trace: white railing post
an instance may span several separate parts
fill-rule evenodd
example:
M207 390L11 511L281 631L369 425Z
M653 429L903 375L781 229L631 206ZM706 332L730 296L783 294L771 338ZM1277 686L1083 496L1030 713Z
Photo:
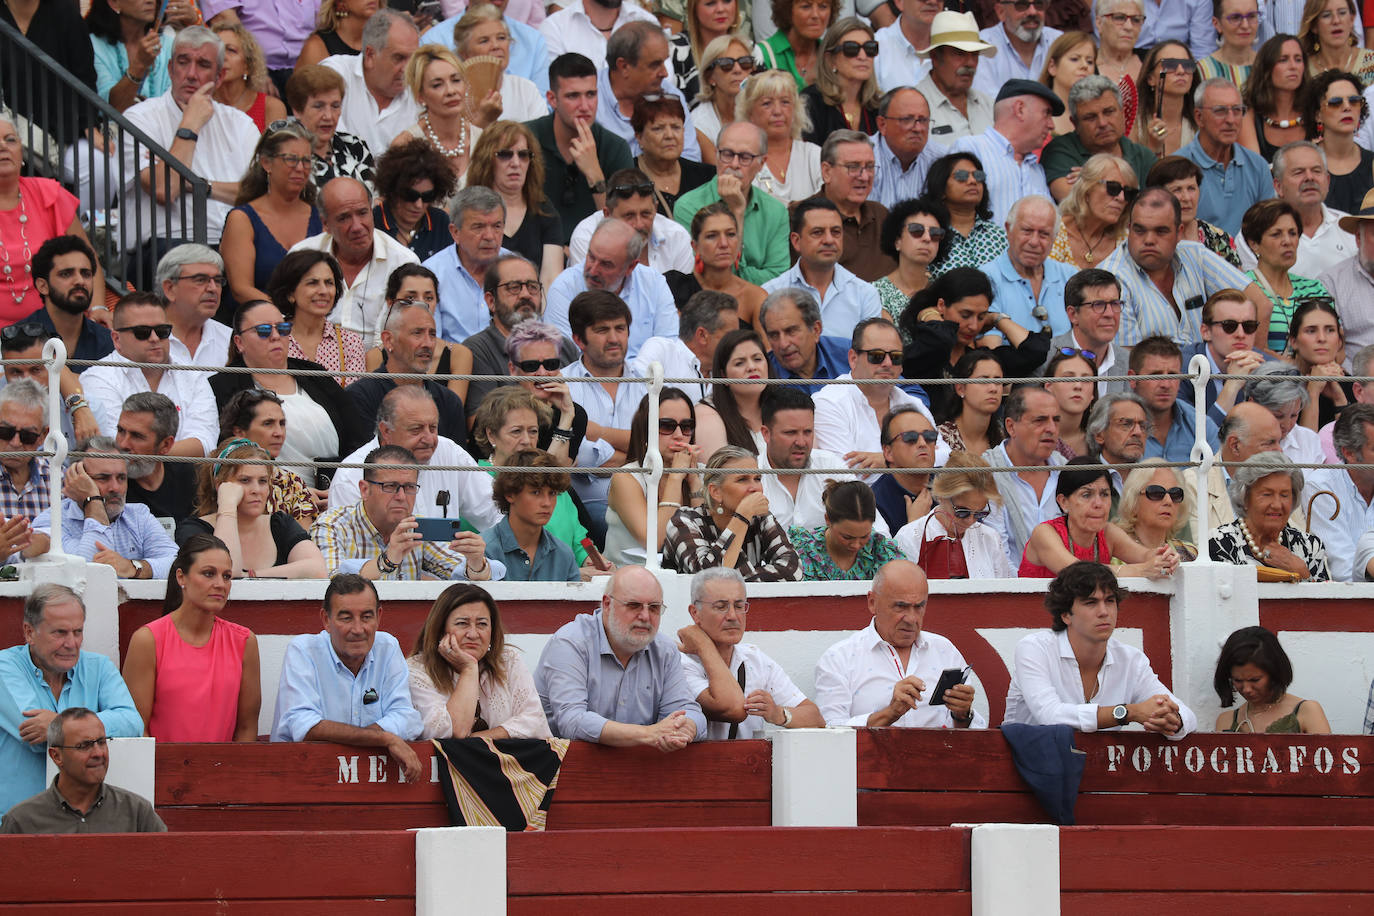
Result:
M1193 356L1187 371L1194 376L1190 381L1194 388L1195 440L1190 453L1190 461L1197 462L1196 475L1195 540L1198 546L1198 556L1195 562L1210 563L1210 551L1207 543L1208 527L1208 476L1214 460L1214 455L1206 437L1206 426L1207 410L1206 395L1211 373L1210 359L1204 354Z
M62 370L67 356L65 344L59 336L54 336L44 344L42 355L48 371L48 434L43 446L44 450L55 453L48 459L49 483L49 505L53 508L52 515L58 522L51 526L49 553L56 555L63 554L61 515L63 475L63 468L69 447L61 428L64 409L60 383Z
M660 554L657 548L658 536L657 492L663 471L663 462L658 443L659 395L663 387L664 370L662 364L656 361L649 364L647 375L650 381L647 386L648 419L646 440L647 446L643 464L647 471L645 540L646 544L645 568L656 572L660 566Z

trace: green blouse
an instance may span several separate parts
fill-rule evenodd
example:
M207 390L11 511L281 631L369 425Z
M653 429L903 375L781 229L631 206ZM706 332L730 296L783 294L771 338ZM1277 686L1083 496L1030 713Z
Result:
M585 562L587 553L581 542L589 533L580 523L577 510L569 493L565 491L559 494L553 513L544 529L571 547L579 566ZM491 461L487 459L479 459L478 464L484 467L491 467ZM495 472L488 472L495 478Z
M871 580L883 565L892 560L905 558L905 554L893 540L876 531L872 532L868 541L860 550L852 567L847 570L840 569L829 555L825 541L826 526L811 527L791 526L787 532L800 561L803 580L814 581L839 580Z
M1292 297L1281 297L1271 290L1266 282L1261 280L1256 269L1246 270L1246 275L1257 284L1271 302L1272 307L1268 332L1268 346L1274 353L1283 353L1288 344L1288 334L1296 305L1304 299L1330 297L1329 293L1320 281L1289 273L1289 279L1293 288Z

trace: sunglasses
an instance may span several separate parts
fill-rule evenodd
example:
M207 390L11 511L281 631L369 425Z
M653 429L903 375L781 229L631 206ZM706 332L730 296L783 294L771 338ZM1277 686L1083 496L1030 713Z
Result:
M1135 199L1139 192L1139 188L1125 185L1119 181L1110 180L1103 183L1103 187L1109 197L1123 196L1124 200L1129 203Z
M691 419L676 420L671 418L660 418L658 421L658 427L660 434L670 435L680 429L684 435L691 436L694 432L696 425L695 420Z
M957 169L952 172L953 179L958 182L967 182L971 176L973 180L983 184L986 180L986 172L982 170L977 170Z
M654 194L655 187L651 181L631 184L619 184L608 187L608 193L611 197L626 198L637 196L650 196Z
M132 334L137 341L148 341L154 333L159 340L166 340L172 337L172 324L160 324L158 325L135 325L115 328L115 332Z
M1048 0L1001 0L1000 5L1010 6L1018 12L1023 12L1033 6L1038 9L1046 9L1048 6Z
M29 321L26 321L7 326L0 330L0 337L7 341L13 341L21 337L30 338L35 338L47 336L48 332L40 323Z
M750 56L742 56L737 58L727 57L719 57L714 60L711 65L714 68L722 70L729 70L733 69L737 66L746 72L751 72L756 67L756 62L754 58Z
M1195 69L1196 65L1194 61L1189 59L1171 58L1164 58L1159 61L1159 68L1161 72L1176 71L1187 72L1191 72Z
M522 372L531 373L537 371L541 368L551 371L555 371L562 368L562 363L560 358L555 358L540 359L533 359L521 360L514 363Z
M514 157L518 157L521 162L528 162L531 158L531 152L527 149L518 150L506 149L496 151L495 156L499 161L508 162Z
M1144 488L1141 492L1149 501L1162 501L1166 495L1168 496L1173 503L1181 503L1184 498L1184 490L1179 487L1166 488L1159 485L1151 485Z
M973 518L975 522L981 522L987 519L991 513L991 509L974 510L964 507L951 505L950 510L951 514L956 518L962 520Z
M242 335L252 332L262 339L269 339L274 330L282 337L290 336L294 323L290 321L282 321L274 324L266 323L247 327L235 333Z
M11 425L0 425L0 442L10 443L17 434L21 443L26 446L32 446L37 442L40 436L40 432L36 430L19 428Z
M910 430L904 431L895 435L889 440L888 444L896 443L899 440L906 444L915 444L920 441L924 440L927 444L935 444L939 437L938 431L930 429L925 430Z
M1220 327L1224 333L1229 334L1233 333L1239 328L1243 329L1246 334L1254 334L1259 326L1258 320L1249 320L1241 321L1234 319L1225 319L1223 320L1214 320L1208 323L1216 327Z
M880 349L870 349L858 351L865 355L869 364L875 366L880 365L886 360L890 360L894 366L900 365L904 354L902 350L895 350L891 351Z
M913 238L920 239L929 234L930 239L934 241L938 241L944 238L947 233L945 229L937 226L933 227L929 227L920 223L909 223L906 227L907 233Z
M832 53L837 51L848 58L856 58L862 50L870 59L876 57L879 52L879 43L875 40L869 40L861 43L854 41L844 41L827 49Z
M1066 347L1062 347L1058 349L1058 354L1068 357L1080 356L1090 362L1095 363L1097 358L1094 352L1081 349Z
M1325 103L1328 108L1338 109L1347 104L1357 108L1361 106L1362 96L1358 95L1344 96L1346 97L1334 96L1326 99Z
M406 188L398 191L396 195L399 199L405 202L411 203L422 201L428 204L435 202L439 196L438 190L433 188L427 191L420 191L413 188Z

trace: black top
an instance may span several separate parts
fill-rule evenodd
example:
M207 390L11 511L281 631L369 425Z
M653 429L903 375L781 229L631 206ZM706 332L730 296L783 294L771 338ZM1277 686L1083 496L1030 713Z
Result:
M714 167L680 157L678 161L680 169L679 187L675 195L659 188L655 195L658 212L669 218L673 218L672 210L678 198L708 182L717 176Z
M433 398L438 408L438 434L454 440L459 446L465 446L467 431L465 411L462 399L442 382L435 380L426 380L423 385ZM351 401L353 411L366 429L375 429L377 413L384 397L398 385L395 381L385 378L372 377L359 379L344 389Z
M3 90L4 102L18 115L28 116L39 126L47 129L58 146L70 145L92 121L96 110L69 89L64 80L36 65L31 71L26 64L13 61L14 69L5 69ZM77 0L42 0L34 14L25 37L95 93L96 79L91 40ZM0 3L0 20L17 29L17 24L7 3ZM41 158L45 151L33 147L23 138L29 155ZM17 56L8 45L0 57ZM51 153L55 156L62 150L52 148Z
M88 318L83 318L82 327L74 351L68 354L68 359L87 360L98 360L114 351L110 330ZM57 336L57 330L45 305L15 324L27 322L36 322L51 334ZM87 367L83 366L71 366L74 372L80 373Z
M154 517L171 519L178 524L191 515L194 510L197 488L196 466L185 463L165 463L163 484L155 491L146 490L139 481L130 478L127 483L126 503L141 503L147 506Z
M1257 109L1252 109L1253 124L1255 131L1259 148L1258 152L1266 162L1272 162L1279 147L1267 140L1264 131L1264 115Z
M545 245L560 246L564 244L563 239L562 224L558 214L550 211L532 212L527 210L525 217L514 234L505 236L503 240L503 246L524 256L538 268L542 265L543 249Z
M1364 196L1374 187L1374 152L1360 148L1360 162L1354 170L1344 175L1329 174L1330 181L1328 194L1325 203L1328 207L1350 213L1358 213L1362 208Z
M433 207L428 207L425 214L418 223L407 247L423 262L441 250L453 244L453 240L449 230L450 219L446 211ZM377 204L373 211L375 227L396 240L398 230L393 216L383 204Z
M569 454L575 462L586 433L588 421L588 416L585 410L581 405L573 403L574 417L572 425L572 434L569 444ZM552 442L552 423L547 426L541 424L538 446L540 450L547 450Z
M864 107L861 111L859 124L851 127L841 109L825 102L818 89L813 85L805 88L800 93L802 101L811 119L811 130L803 133L802 139L820 146L832 132L839 130L848 130L855 129L867 135L872 135L878 132L876 107Z
M670 270L664 273L664 277L677 307L680 312L692 295L702 290L702 286L695 274L676 270ZM745 330L753 329L751 325L743 319L739 319L739 328Z
M952 377L950 356L957 339L957 327L953 321L916 321L916 309L908 308L902 314L898 326L908 334L911 343L906 345L902 375L907 378ZM1051 333L1047 330L1029 334L1018 348L1005 344L992 350L993 354L1001 365L1005 376L1013 378L1036 375L1048 356ZM929 390L930 408L937 422L942 422L958 414L958 398L953 385L938 385Z
M286 511L277 511L270 516L270 529L277 552L274 566L282 566L288 562L291 550L300 542L310 540L310 534ZM195 534L213 534L214 526L198 517L188 517L176 526L175 539L179 546Z
M569 244L573 228L596 209L590 186L578 167L562 159L554 134L553 114L525 122L540 143L545 169L544 191L548 203L558 214L561 224L561 245ZM603 175L608 177L617 171L633 167L633 159L626 141L593 122L590 129L597 148L597 156Z
M340 443L340 456L310 456L317 459L335 460L356 450L372 437L373 427L364 426L352 401L341 387L333 379L323 376L296 377L299 388L329 413L338 434ZM218 409L222 411L234 394L257 386L250 373L220 373L210 376L209 383L215 395ZM323 371L323 367L311 361L287 357L287 369Z
M350 46L341 38L335 30L331 29L326 31L315 31L315 35L320 38L330 55L348 55L357 56L362 52Z

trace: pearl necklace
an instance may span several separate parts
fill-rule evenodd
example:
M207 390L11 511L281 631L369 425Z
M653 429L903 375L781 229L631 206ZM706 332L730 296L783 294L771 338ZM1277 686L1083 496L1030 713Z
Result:
M459 117L460 134L456 148L449 148L442 144L432 126L427 109L422 116L425 136L429 141L441 154L450 159L465 156L467 152L468 132L466 118Z
M22 303L26 296L31 282L28 277L32 272L31 264L32 256L27 235L27 225L28 219L21 189L17 190L19 215L18 219L23 251L23 270L25 274L24 285L20 286L14 276L8 246L0 246L0 256L3 256L3 265L0 270L10 287L10 294L16 304Z
M1244 538L1251 553L1257 560L1269 560L1272 551L1268 550L1261 550L1243 518L1237 518L1237 524L1241 533Z

